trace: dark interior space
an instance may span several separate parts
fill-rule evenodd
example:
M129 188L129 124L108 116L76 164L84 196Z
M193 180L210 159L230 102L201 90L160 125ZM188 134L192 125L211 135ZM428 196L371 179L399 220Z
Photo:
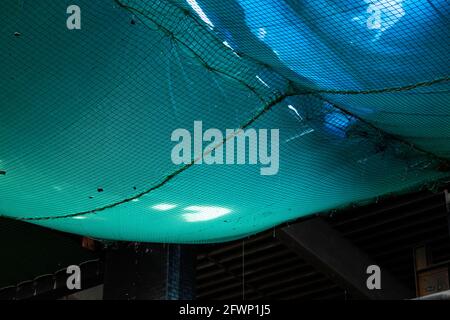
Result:
M352 280L339 275L339 265L334 271L332 263L323 268L324 262L310 257L295 249L297 243L292 244L279 236L280 232L318 219L334 230L336 235L350 244L349 255L354 247L366 255L407 291L405 298L412 298L448 289L448 274L450 259L449 213L446 207L445 191L436 192L423 191L380 199L375 203L301 219L240 240L217 244L189 245L195 252L195 271L190 271L193 280L192 289L197 300L243 299L248 300L267 299L282 300L299 299L340 300L373 298L360 292L352 284ZM94 240L47 229L18 221L2 218L0 222L1 257L0 294L1 299L36 299L63 298L74 294L65 286L67 266L75 264L81 266L83 290L109 282L104 280L106 261L119 248L126 248L136 253L138 246L145 246L145 252L151 251L150 258L141 274L151 274L147 284L154 292L159 270L151 277L152 270L164 250L172 250L177 245L159 244L143 244ZM120 273L127 269L126 263L115 263ZM326 249L327 243L318 243ZM120 254L116 262L124 259ZM347 254L344 247L340 254ZM350 265L356 261L346 260ZM437 273L440 278L432 277ZM425 258L418 256L425 254Z

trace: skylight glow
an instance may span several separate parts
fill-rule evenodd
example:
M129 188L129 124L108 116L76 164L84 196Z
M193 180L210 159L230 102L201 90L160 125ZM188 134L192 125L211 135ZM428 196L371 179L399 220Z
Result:
M196 0L186 0L187 2L203 21L212 28L214 27L214 25L204 12L199 5Z
M265 86L269 88L269 85L263 80L262 79L262 78L257 75L256 78Z
M300 120L304 120L303 119L300 114L299 114L297 110L294 106L290 105L288 105L288 108L294 112L298 117Z
M178 205L164 203L160 203L162 204L159 204L152 206L152 210L153 209L160 211L165 211L170 210L176 207Z
M231 210L223 207L211 206L190 206L183 209L186 211L193 211L188 213L183 214L183 218L188 222L195 222L212 220L218 218L227 214L231 212Z

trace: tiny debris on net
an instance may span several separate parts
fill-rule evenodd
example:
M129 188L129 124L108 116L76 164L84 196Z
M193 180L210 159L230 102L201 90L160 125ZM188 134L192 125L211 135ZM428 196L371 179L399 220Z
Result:
M21 33L19 32L14 32L14 36L19 37L21 36Z
M103 188L99 187L100 188L97 188L98 193L99 192L103 192L104 191Z
M437 170L441 172L449 172L450 170L450 161L443 161L439 163L437 167Z
M6 175L6 171L2 170L0 170L0 175Z

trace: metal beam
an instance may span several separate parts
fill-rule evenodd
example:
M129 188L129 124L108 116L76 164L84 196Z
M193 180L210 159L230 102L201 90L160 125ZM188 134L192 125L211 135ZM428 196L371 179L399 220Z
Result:
M375 289L369 290L366 283L369 276L366 272L368 266L377 264L367 255L345 238L336 230L320 217L317 217L285 227L276 230L276 237L286 245L296 251L302 258L327 275L334 281L349 290L355 298L376 299L403 299L413 297L413 293L401 284L391 275L381 267L381 289Z

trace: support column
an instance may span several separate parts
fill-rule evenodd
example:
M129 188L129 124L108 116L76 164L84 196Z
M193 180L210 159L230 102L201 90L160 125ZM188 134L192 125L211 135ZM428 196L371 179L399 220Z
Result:
M105 260L104 295L104 300L188 300L195 299L195 263L196 259L194 247L189 245L138 243L120 243L114 248L108 249Z
M449 230L449 235L450 233L450 193L446 188L444 191L444 196L445 202L447 213L448 226Z

